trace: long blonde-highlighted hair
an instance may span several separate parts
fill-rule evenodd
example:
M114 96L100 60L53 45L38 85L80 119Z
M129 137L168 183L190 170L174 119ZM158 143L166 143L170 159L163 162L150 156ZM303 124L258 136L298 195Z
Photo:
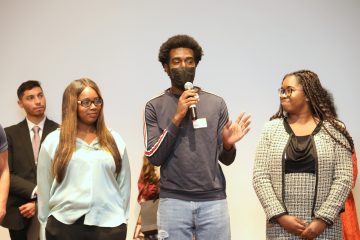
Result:
M62 123L60 129L60 135L59 144L57 148L52 166L52 173L56 180L60 183L64 178L67 166L76 148L77 127L78 119L78 97L87 86L95 90L99 97L102 98L100 90L94 81L88 78L81 78L73 81L68 85L63 94L62 107ZM111 153L113 157L116 167L116 174L118 175L121 169L121 157L115 141L111 134L107 128L105 123L103 111L103 104L96 122L96 134L101 148Z

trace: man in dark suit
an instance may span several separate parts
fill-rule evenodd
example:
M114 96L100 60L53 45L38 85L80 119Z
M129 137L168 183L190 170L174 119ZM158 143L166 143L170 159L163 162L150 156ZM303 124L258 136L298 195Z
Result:
M40 145L47 135L58 127L58 124L46 118L45 114L46 104L46 100L42 89L39 82L31 80L21 84L17 92L19 106L25 110L26 114L26 118L21 122L15 125L5 128L8 142L8 160L10 172L10 189L5 218L2 223L3 226L9 229L10 236L12 240L30 240L39 238L39 224L37 219L36 208L37 189L36 182L36 171L37 157Z

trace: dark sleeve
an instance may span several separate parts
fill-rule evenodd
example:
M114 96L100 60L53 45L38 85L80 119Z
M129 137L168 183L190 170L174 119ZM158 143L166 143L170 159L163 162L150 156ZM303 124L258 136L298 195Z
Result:
M158 122L158 117L155 110L153 106L148 102L145 108L144 121L144 127L145 149L146 147L145 155L153 165L158 166L162 165L166 160L170 154L173 149L179 130L180 129L171 122L164 130L160 129Z
M32 193L36 186L34 183L23 178L18 176L19 175L14 174L13 163L14 160L13 155L14 150L13 147L13 142L11 137L9 133L7 136L8 144L8 159L10 174L10 186L9 193L13 195L18 196L22 198L30 200L31 198Z
M226 104L224 100L222 99L221 103L220 112L220 118L218 128L218 132L220 144L220 150L219 161L224 164L227 165L229 165L233 163L235 159L236 155L236 149L234 144L233 148L228 151L223 148L222 137L222 132L224 127L229 120L228 112Z
M233 163L235 159L236 155L236 148L234 144L233 148L228 151L223 148L222 147L222 151L219 157L220 162L227 166Z

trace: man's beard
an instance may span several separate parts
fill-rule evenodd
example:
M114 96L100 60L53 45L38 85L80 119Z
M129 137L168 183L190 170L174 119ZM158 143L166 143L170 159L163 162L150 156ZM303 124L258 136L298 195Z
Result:
M182 67L180 68L171 68L170 71L169 76L171 80L173 86L175 86L180 89L185 90L184 87L185 83L187 82L191 82L191 84L194 80L195 74L195 67Z

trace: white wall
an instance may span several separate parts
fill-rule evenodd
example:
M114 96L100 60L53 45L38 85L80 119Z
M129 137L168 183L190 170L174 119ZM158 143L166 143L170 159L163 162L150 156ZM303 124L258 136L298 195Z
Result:
M185 33L194 36L204 48L205 55L198 68L196 84L223 97L226 101L232 118L242 111L251 112L253 117L252 129L248 136L239 143L237 159L232 166L223 168L227 178L227 189L233 239L264 239L264 214L251 186L251 181L255 147L263 125L276 110L279 104L277 90L285 73L304 68L310 69L318 73L322 82L334 95L340 118L346 123L359 152L360 133L359 120L360 85L359 80L360 58L360 2L356 0L334 1L329 0L303 1L275 0L271 1L245 0L222 1L208 0L189 1L147 0L109 0L105 1L83 0L43 1L0 0L0 86L2 111L0 121L4 127L18 122L24 118L16 103L16 90L20 83L29 79L41 80L47 98L48 106L48 117L60 122L61 98L65 86L72 80L85 76L92 77L99 85L105 98L105 114L108 125L122 134L127 144L131 161L132 179L132 204L128 235L131 239L138 207L136 201L137 190L136 185L143 154L142 119L143 107L147 100L169 86L170 82L157 61L157 54L161 43L174 34ZM8 239L6 229L0 229L0 239ZM360 192L357 188L355 195L359 209Z

